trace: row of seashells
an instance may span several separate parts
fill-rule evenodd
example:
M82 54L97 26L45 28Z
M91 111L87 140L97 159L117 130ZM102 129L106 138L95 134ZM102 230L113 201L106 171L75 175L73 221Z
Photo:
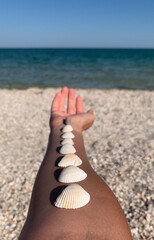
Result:
M72 209L74 209L79 208L84 206L90 201L90 197L89 193L84 190L79 184L74 184L83 180L87 177L87 175L83 170L78 167L82 164L82 160L75 154L76 150L73 145L74 145L74 143L72 139L76 136L72 133L73 129L71 125L68 123L69 119L67 117L65 126L62 130L63 134L62 135L63 141L61 142L62 146L59 152L64 155L64 156L58 164L58 166L63 168L61 172L58 180L62 183L72 183L66 187L57 198L55 202L55 206L59 208Z

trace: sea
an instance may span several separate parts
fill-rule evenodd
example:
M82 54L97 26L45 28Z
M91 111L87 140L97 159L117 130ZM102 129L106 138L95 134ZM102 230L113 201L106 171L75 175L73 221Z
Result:
M65 86L77 88L85 88L108 89L116 88L121 89L143 89L154 90L154 49L83 49L63 49L49 48L51 49L43 48L35 49L0 49L0 88L14 89L24 89L32 87L46 88L51 87L60 87Z

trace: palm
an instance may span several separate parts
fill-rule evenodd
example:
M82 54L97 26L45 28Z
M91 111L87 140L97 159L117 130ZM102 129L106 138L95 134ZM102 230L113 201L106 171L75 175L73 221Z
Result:
M73 89L68 90L66 87L64 87L61 92L57 93L53 100L51 110L51 114L50 123L51 127L61 123L66 117L70 117L71 121L71 124L76 125L82 130L84 130L90 127L92 124L94 120L94 115L92 110L90 110L87 112L83 112L83 104L82 99L79 95L76 99L76 104L75 101L75 93ZM68 93L68 100L67 107L67 111L65 111L65 100Z

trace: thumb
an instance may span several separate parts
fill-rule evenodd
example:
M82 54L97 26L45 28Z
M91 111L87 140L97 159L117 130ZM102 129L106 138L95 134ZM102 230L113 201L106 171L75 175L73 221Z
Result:
M88 110L85 114L85 125L83 130L85 130L89 128L93 123L95 119L94 111L92 110Z
M95 118L95 114L93 110L91 109L86 112L90 115L89 116L94 123Z
M91 109L86 112L89 113L95 116L94 111Z

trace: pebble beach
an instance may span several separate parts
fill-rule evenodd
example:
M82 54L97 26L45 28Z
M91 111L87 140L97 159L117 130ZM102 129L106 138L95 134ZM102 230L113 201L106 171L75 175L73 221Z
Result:
M118 199L123 209L130 227L134 240L154 239L154 212L152 203L154 199L153 191L154 173L153 169L154 151L154 91L128 90L118 90L76 89L76 95L80 94L83 98L85 112L89 109L94 109L96 120L92 127L84 133L85 146L90 163L99 176L108 184ZM45 153L48 140L49 130L49 121L51 101L60 88L51 88L45 89L31 88L26 90L13 90L1 89L0 92L0 239L5 240L17 240L25 220L27 213L33 186L36 175Z

